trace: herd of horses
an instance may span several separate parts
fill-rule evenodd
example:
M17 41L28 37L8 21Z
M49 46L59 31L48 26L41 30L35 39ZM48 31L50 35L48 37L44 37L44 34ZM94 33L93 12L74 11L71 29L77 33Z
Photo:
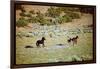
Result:
M69 43L73 43L73 47L76 43L77 45L77 43L79 36L74 36L76 37L70 38L66 41ZM46 40L45 37L41 37L43 38L41 40L37 40L36 42L36 46L39 47L40 47L40 45L41 43L44 48L45 46L44 41Z

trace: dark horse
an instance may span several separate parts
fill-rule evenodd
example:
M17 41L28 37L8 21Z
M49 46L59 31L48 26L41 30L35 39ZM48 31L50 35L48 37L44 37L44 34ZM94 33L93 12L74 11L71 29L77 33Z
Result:
M46 41L45 37L41 37L43 38L41 40L37 40L36 42L36 46L39 47L40 47L40 45L41 43L43 47L45 47L44 42L45 39Z
M73 42L73 47L75 43L76 45L77 43L77 41L79 37L77 35L76 37L70 38L66 41L68 41L68 43Z

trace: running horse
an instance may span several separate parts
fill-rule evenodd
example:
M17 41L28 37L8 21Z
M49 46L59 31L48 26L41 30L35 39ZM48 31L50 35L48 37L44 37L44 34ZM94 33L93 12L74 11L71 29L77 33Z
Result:
M45 39L46 41L45 37L41 37L43 38L41 40L37 40L36 42L36 46L39 47L40 47L40 45L41 43L43 47L45 47L44 42Z

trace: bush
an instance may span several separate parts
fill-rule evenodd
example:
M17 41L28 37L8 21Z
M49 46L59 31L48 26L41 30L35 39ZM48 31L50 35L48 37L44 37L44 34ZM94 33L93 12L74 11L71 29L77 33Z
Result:
M20 16L27 17L31 17L33 16L29 13L26 13L22 12L21 11Z
M44 24L49 25L47 26L52 25L54 24L52 22L51 19L45 19L44 22Z
M20 16L24 16L23 17L27 15L23 12L22 13L21 11Z
M60 15L61 11L60 12L59 8L50 7L47 11L46 16L50 17L54 17L54 18Z
M27 16L25 17L31 17L33 16L29 13L25 15Z
M49 25L47 26L51 25L55 25L54 24L51 20L52 19L43 19L43 21L39 24L42 25Z
M78 13L70 12L72 13L68 13L68 14L72 19L76 19L80 18L80 15Z
M44 23L45 19L44 20L44 15L39 11L38 13L37 11L36 21L40 23Z
M29 13L34 14L35 14L34 10L30 10Z
M16 25L18 27L22 27L27 26L27 20L23 19L25 18L19 18L21 19L17 20Z
M70 16L66 15L63 16L63 21L66 22L71 22L72 20L72 18Z
M37 23L37 18L35 17L31 17L29 20L29 22L33 23Z
M25 7L20 6L22 7L20 8L22 12L26 12L27 11L23 8Z
M62 24L60 23L71 22L72 20L72 18L70 16L66 15L63 16L58 18L58 23L59 23Z

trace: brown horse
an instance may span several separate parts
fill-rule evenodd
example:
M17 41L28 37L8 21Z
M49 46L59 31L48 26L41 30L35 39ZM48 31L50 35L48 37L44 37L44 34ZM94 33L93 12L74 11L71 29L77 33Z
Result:
M72 38L73 44L73 45L78 43L77 42L77 41L79 37L77 36Z
M67 40L69 44L70 43L73 42L73 47L75 43L76 45L77 43L77 41L79 37L77 35L76 37L70 38Z
M41 37L43 38L41 40L37 40L36 42L36 46L39 47L40 47L40 45L41 43L43 47L45 47L44 42L45 39L46 41L45 37Z

